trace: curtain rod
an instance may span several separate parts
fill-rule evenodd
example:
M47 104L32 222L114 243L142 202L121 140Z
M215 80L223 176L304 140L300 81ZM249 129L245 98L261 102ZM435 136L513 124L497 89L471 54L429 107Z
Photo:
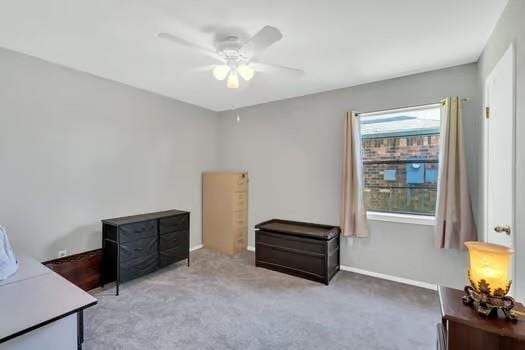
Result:
M388 109L384 109L365 112L358 112L353 115L357 117L364 116L362 117L371 116L377 114L382 114L398 112L410 110L435 108L444 104L441 100L440 102L430 103L429 104L413 105L407 106ZM471 98L462 98L461 100L464 102L468 102Z

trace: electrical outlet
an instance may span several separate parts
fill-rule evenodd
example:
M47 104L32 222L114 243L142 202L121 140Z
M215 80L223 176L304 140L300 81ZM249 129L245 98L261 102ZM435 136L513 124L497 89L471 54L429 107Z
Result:
M67 256L67 249L63 249L65 250L60 250L58 253L58 258L64 257Z

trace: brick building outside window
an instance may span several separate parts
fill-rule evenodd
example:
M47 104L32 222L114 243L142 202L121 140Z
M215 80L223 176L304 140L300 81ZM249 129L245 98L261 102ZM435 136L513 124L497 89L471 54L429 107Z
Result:
M418 109L412 109L403 111L378 113L360 115L362 142L365 202L368 211L435 216L436 203L440 140L440 106L429 106Z

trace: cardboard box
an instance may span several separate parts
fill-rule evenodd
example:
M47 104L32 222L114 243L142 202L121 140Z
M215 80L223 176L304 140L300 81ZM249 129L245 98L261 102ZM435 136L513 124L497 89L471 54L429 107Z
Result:
M248 224L248 174L244 172L205 172L202 177L203 209L202 228L203 226L203 244L205 248L231 255L237 254L245 251L247 246Z

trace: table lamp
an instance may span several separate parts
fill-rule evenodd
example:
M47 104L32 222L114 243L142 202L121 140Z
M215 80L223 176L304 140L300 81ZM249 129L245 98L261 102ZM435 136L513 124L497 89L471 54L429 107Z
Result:
M514 299L507 295L510 289L512 281L509 278L509 271L511 258L515 250L504 246L495 244L471 241L473 242L464 242L469 252L470 262L470 267L468 274L470 285L465 287L465 295L462 301L467 305L471 305L481 314L487 317L496 313L501 309L507 319L516 320L516 315L511 311L514 306Z

